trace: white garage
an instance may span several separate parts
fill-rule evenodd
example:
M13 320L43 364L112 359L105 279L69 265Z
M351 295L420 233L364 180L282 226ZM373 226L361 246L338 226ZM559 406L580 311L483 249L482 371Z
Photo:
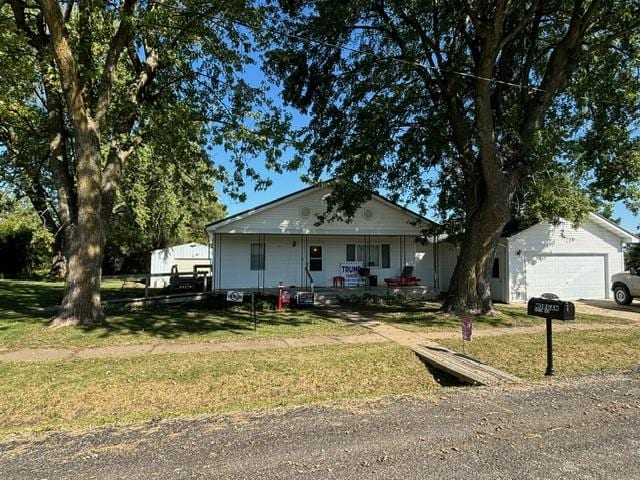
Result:
M561 221L557 226L545 221L502 238L497 250L492 283L492 295L495 300L506 302L524 300L546 293L553 293L566 300L577 299L595 299L610 298L610 276L624 270L624 252L623 248L626 243L640 243L638 238L609 220L596 214L592 214L577 228L567 221Z

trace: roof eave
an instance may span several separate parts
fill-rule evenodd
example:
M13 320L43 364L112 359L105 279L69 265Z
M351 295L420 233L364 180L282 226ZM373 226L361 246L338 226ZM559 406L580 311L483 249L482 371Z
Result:
M640 243L640 238L636 235L628 231L605 217L591 211L590 215L591 219L596 223L609 230L617 234L625 243L629 243L634 244Z

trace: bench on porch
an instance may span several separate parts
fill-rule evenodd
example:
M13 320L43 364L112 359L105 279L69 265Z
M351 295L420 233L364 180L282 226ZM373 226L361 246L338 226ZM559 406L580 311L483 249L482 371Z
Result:
M400 276L401 277L389 278L385 278L384 280L388 287L401 287L418 286L421 281L421 279L417 277L413 276L413 266L405 266Z

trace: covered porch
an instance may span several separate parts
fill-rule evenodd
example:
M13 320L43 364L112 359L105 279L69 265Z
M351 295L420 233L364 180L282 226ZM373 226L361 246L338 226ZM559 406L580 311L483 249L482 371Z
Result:
M229 289L250 289L258 291L276 290L280 286L294 291L311 289L311 283L319 294L323 291L333 295L358 295L367 292L382 295L399 293L432 297L437 289L437 265L434 244L417 239L416 235L337 235L225 233L213 232L210 236L209 248L212 265L212 285L214 292ZM419 277L419 285L415 287L387 287L383 279L399 277L405 265L412 267L415 276ZM359 268L366 268L368 275L352 275ZM350 277L344 273L350 270Z

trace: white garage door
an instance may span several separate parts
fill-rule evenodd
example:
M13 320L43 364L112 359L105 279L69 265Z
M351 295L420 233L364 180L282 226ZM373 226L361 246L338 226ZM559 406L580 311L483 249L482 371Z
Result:
M597 299L606 297L605 274L605 257L598 255L545 255L527 258L526 272L527 288L527 294L529 298L538 296L544 293L554 293L562 299Z

